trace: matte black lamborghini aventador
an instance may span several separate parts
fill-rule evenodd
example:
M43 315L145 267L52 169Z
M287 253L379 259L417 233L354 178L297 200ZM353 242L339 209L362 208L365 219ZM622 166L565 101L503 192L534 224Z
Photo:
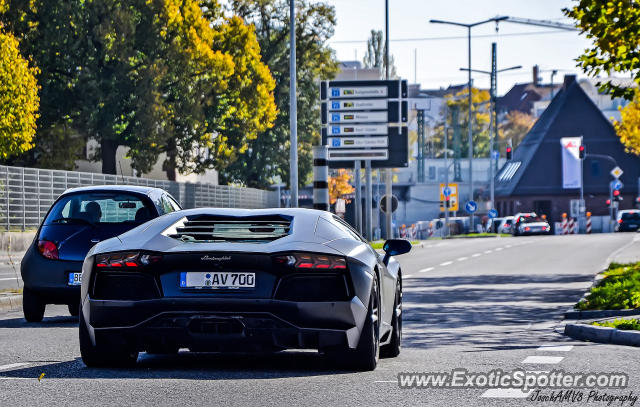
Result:
M402 283L400 266L392 256L408 252L412 246L405 240L388 240L385 245L386 254L379 254L344 221L328 212L300 209L245 210L232 209L193 209L171 213L153 220L117 237L99 243L91 249L84 261L81 292L80 345L83 361L89 366L134 364L140 351L151 353L175 353L181 348L203 352L234 351L274 351L286 349L317 349L350 369L371 370L375 368L380 354L393 357L400 353L402 321Z

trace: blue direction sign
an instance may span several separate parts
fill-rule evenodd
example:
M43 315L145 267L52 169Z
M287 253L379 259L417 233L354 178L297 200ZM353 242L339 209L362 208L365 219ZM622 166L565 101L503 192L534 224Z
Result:
M616 179L617 180L611 181L611 186L613 190L620 190L623 186L622 182L621 181Z
M468 201L465 205L465 209L468 213L472 214L476 212L478 208L478 206L476 202L471 200L472 201Z
M500 157L500 152L496 150L492 152L493 159L498 160Z
M498 215L498 211L495 209L491 209L488 213L489 218L491 218L492 219L497 217Z
M451 191L452 192L450 187L446 187L444 188L443 189L443 194L445 197L449 197L451 195Z

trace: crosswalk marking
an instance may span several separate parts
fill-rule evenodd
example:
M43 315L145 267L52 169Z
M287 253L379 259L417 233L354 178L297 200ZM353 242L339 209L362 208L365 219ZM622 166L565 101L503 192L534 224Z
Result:
M551 356L528 356L528 357L524 359L522 363L531 364L556 364L563 360L564 358L565 357Z
M484 392L481 396L483 398L524 398L528 397L533 390L529 390L524 393L521 389L513 388L497 388L493 389L489 389Z
M567 352L572 350L573 349L573 345L563 345L559 346L553 345L543 345L538 348L537 351L541 351L562 352Z

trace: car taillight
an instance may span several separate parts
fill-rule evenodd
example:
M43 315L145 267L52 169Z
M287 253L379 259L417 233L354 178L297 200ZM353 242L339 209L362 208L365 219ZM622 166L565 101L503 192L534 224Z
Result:
M276 265L291 267L298 269L329 270L343 270L347 268L346 261L343 257L338 256L304 253L291 253L293 254L275 256L274 261Z
M622 224L623 222L622 218L621 220L620 218L618 221L619 224Z
M38 240L38 249L41 255L46 258L55 260L59 259L58 248L53 242L45 240Z
M541 230L542 228L542 231L546 231L546 226L542 226Z
M157 255L143 254L136 252L122 252L120 253L101 254L96 256L95 264L97 268L106 269L131 269L140 267L160 261L163 256Z
M525 227L525 231L530 231L531 230L530 227Z

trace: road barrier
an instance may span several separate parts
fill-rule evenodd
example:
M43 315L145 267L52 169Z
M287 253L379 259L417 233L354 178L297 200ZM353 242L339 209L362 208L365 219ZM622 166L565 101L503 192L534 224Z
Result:
M107 185L120 184L156 187L164 189L173 195L185 209L199 207L242 208L264 208L278 206L277 192L248 188L200 183L186 183L93 173L4 166L0 166L0 230L24 230L38 227L41 221L54 201L68 188L97 185Z
M586 232L587 234L591 234L592 230L592 223L591 216L591 212L586 212Z
M564 235L568 234L567 213L563 213L562 216L562 234Z

